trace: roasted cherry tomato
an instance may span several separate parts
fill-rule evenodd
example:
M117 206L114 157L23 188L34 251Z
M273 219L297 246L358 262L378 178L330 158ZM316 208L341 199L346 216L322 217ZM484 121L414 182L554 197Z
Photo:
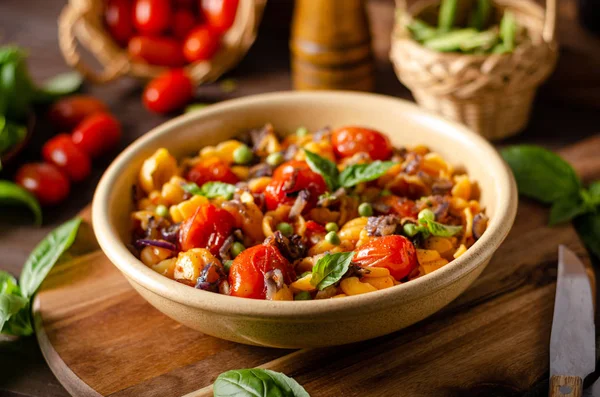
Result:
M415 247L407 238L397 235L390 235L377 238L359 247L353 261L362 267L380 267L387 268L392 276L397 280L401 280L410 274L418 265Z
M389 196L384 196L377 199L377 202L389 207L389 211L385 214L395 214L403 218L416 218L418 214L418 210L414 201L401 197L394 195L387 195Z
M237 256L231 266L229 273L229 280L231 295L241 297L256 299L265 299L266 293L265 274L270 271L277 269L281 270L286 284L291 283L294 272L289 263L281 254L277 248L269 245L258 245L247 249Z
M173 34L176 38L180 40L184 40L197 23L196 18L192 12L186 9L178 9L173 15L173 23L172 30Z
M238 7L239 0L200 0L200 4L201 10L211 28L220 33L224 33L233 25Z
M171 24L171 5L170 0L136 0L134 4L134 18L133 18L135 26L139 32L149 35L159 35L168 29Z
M207 26L199 26L201 27L194 28L188 35L184 42L183 51L185 58L190 62L206 60L211 59L218 50L220 46L220 35Z
M106 25L108 30L115 41L122 46L126 45L134 32L132 22L132 6L130 0L108 0L106 4L104 16Z
M42 149L42 154L45 161L56 166L73 181L77 182L83 180L89 176L91 171L91 164L90 157L84 152L75 146L70 135L66 134L59 134L45 143Z
M181 250L186 251L195 248L205 248L211 251L212 255L218 255L220 249L227 238L231 234L235 222L233 216L228 212L209 203L199 206L193 216L183 222L180 229L179 241Z
M74 130L72 134L72 141L78 148L89 155L90 157L95 158L114 148L119 142L121 135L121 125L114 117L107 113L96 113L83 120Z
M52 105L48 113L48 116L52 124L58 129L64 131L70 131L87 117L95 113L102 112L108 112L107 106L99 100L93 97L86 95L74 95L59 100Z
M70 190L70 184L68 178L55 166L51 164L41 163L31 163L21 166L15 176L16 183L32 193L38 200L40 204L49 206L57 204L67 198Z
M340 157L349 157L360 152L366 152L374 160L385 160L392 156L392 146L388 138L379 132L371 129L359 127L349 126L333 131L331 139L336 155Z
M274 210L280 205L293 205L296 199L297 193L304 189L308 190L309 194L308 203L303 210L311 209L315 206L319 196L327 190L326 184L322 176L312 171L306 162L302 161L292 160L281 165L275 170L272 181L268 184L265 190L265 199L268 210Z
M181 69L174 69L163 73L151 81L147 86L143 94L143 100L146 108L153 112L162 113L167 113L181 108L191 100L193 96L193 84L187 75Z
M183 53L181 44L175 39L164 37L135 36L129 41L128 48L128 52L131 57L135 59L144 61L151 64L170 67L182 67L186 62Z
M186 176L186 179L195 183L200 186L207 182L216 181L234 184L239 181L238 177L234 174L229 166L223 161L215 157L213 158L209 158L202 161L189 170Z

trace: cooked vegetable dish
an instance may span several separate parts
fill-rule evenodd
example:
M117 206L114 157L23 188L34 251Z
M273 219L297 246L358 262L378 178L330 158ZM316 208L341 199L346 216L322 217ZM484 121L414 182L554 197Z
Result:
M368 128L348 126L333 130L326 128L312 132L300 127L296 133L280 139L270 124L250 132L240 140L230 140L202 149L197 156L178 161L163 147L143 162L133 193L136 210L132 211L133 235L131 248L145 265L171 279L195 288L240 297L274 300L306 300L345 297L392 287L410 281L439 269L464 253L486 230L488 219L480 205L478 187L465 173L455 169L438 154L423 146L394 148L385 134Z

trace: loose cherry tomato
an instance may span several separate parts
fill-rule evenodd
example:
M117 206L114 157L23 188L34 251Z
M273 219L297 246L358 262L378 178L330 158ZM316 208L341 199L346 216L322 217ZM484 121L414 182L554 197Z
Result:
M151 81L147 86L143 94L143 100L146 108L153 112L162 113L167 113L181 108L191 100L193 96L193 84L187 75L181 69L174 69L163 73Z
M289 263L281 254L278 249L272 246L258 245L247 249L237 256L231 266L229 273L229 280L231 295L241 297L256 299L265 299L266 295L265 273L277 269L281 270L286 284L289 284L292 280L294 273Z
M224 33L233 25L238 7L239 0L200 0L200 5L202 13L205 15L208 23L214 30L220 33Z
M57 204L65 199L68 195L70 190L70 186L68 178L55 166L51 164L41 163L30 163L24 165L17 171L15 179L16 183L32 193L38 200L40 204L49 206Z
M265 201L268 209L273 210L282 205L293 205L296 199L297 193L306 189L309 193L309 198L308 203L304 209L305 211L314 207L318 200L319 195L323 194L328 189L322 176L312 171L306 162L303 161L291 160L279 166L275 171L272 180L265 189Z
M418 265L415 247L407 238L397 235L391 235L378 238L367 243L358 248L353 260L361 267L380 267L387 268L392 276L397 280L401 280L410 274Z
M89 176L91 171L91 162L89 156L84 152L75 146L70 135L66 134L59 134L45 143L42 149L42 154L45 161L56 166L73 181L77 182L83 180Z
M173 21L172 30L173 34L176 38L183 41L194 27L196 23L196 18L192 12L186 9L178 9L173 15Z
M374 160L387 160L392 154L392 146L388 138L380 132L367 128L348 126L333 131L332 136L332 142L336 155L340 157L349 157L360 152L366 152Z
M106 4L104 16L106 27L107 25L108 30L113 38L118 44L123 46L127 44L134 32L132 23L131 8L131 4L129 0L108 0Z
M184 42L183 51L185 58L190 62L192 62L211 59L218 50L220 46L220 35L216 32L206 26L199 26L201 27L194 28L188 35Z
M179 239L180 247L184 252L193 248L205 248L211 251L212 255L218 255L220 249L225 241L232 231L234 226L234 218L230 213L209 203L199 206L193 216L184 221L181 226Z
M170 0L136 0L134 6L134 24L138 31L144 34L151 35L159 35L168 29L171 24L171 7Z
M239 181L238 177L234 174L229 166L223 161L218 158L214 157L202 161L189 170L186 176L186 179L195 183L200 186L207 182L216 181L234 184Z
M181 45L176 39L164 37L135 36L129 40L128 49L128 53L132 58L146 62L155 65L171 67L180 67L186 64Z
M388 214L392 213L398 215L403 218L416 218L418 214L418 210L414 201L401 197L394 195L387 195L389 196L384 196L377 199L377 202L385 205L390 207Z
M87 117L95 113L102 112L108 112L107 106L99 100L93 97L86 95L74 95L59 100L52 105L48 113L48 116L51 122L57 129L65 131L70 131Z
M98 113L90 116L83 120L74 130L72 134L72 140L76 147L90 156L90 157L95 158L114 148L119 142L121 135L121 125L114 117L107 113Z

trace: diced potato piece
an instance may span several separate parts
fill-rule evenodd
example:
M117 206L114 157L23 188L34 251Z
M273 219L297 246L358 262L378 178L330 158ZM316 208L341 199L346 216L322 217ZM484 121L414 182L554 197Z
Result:
M453 255L454 258L458 258L459 257L466 252L467 249L465 245L463 244L462 243Z
M172 220L177 223L185 220L193 216L196 211L200 206L209 202L207 198L203 196L193 196L193 197L176 205L171 206L169 210Z
M252 179L248 182L248 186L251 192L254 193L263 193L266 187L272 180L272 178L270 177L264 176L266 177L261 177Z
M176 175L178 171L177 162L173 156L164 148L160 148L151 156L144 161L140 170L139 177L139 186L147 193L161 189L163 184L169 181L172 177Z
M164 248L152 246L147 246L142 249L140 254L140 258L143 263L147 266L151 267L166 259L170 257L173 253L172 251Z
M247 180L249 176L249 167L245 166L237 165L238 166L233 166L231 167L231 171L236 175L238 179L243 180Z
M178 204L184 201L185 193L181 185L186 182L184 179L178 176L173 176L169 181L162 186L161 193L162 199L167 203L164 205L173 205Z
M444 266L448 263L448 261L442 258L436 260L420 264L423 268L425 273L428 274Z
M307 275L295 281L290 284L291 289L295 292L304 291L313 291L317 288L311 284L312 274L307 274Z
M437 176L441 174L441 173L448 174L452 172L452 168L439 154L435 153L428 153L423 157L422 166L422 170L432 175Z
M293 294L289 288L284 284L282 288L273 295L272 300L294 300Z
M432 261L437 260L441 258L440 253L434 250L417 249L417 258L419 263L421 264Z
M383 276L385 277L380 277L370 278L362 277L360 281L367 283L371 285L377 289L383 289L391 287L395 285L394 283L394 279L390 276Z
M345 294L338 294L332 297L331 298L331 299L336 298L340 298L348 296Z
M455 177L455 184L451 191L451 196L461 198L465 200L469 200L471 195L471 183L467 175L461 175Z
M209 250L202 248L195 248L184 252L179 253L173 275L174 279L179 281L183 281L189 284L194 284L199 276L204 266L212 262L218 266L222 266L219 260L213 256Z
M349 277L342 280L339 286L346 295L356 295L371 292L377 291L377 288L368 283L364 283L360 281L357 277Z
M425 241L424 246L427 250L434 250L439 252L443 257L447 253L454 249L454 246L449 238L440 237L432 236Z
M369 271L369 273L364 274L363 277L366 278L378 278L383 277L390 276L390 272L387 268L379 267L368 267L364 269L370 270Z
M173 279L175 267L177 262L177 258L170 258L161 261L155 265L151 266L151 269L158 273L163 275L169 278Z

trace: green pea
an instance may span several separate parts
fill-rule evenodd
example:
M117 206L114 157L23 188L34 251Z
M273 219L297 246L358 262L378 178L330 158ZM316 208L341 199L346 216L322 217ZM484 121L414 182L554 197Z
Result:
M333 245L339 245L341 242L340 238L336 232L334 231L330 231L332 232L327 233L325 237L325 240L329 243Z
M158 216L163 217L163 218L168 216L169 214L168 208L164 205L161 204L156 207L155 211Z
M242 145L233 151L233 159L235 163L240 164L246 164L252 161L253 155L253 154L249 147L245 145Z
M421 220L430 221L434 221L435 219L435 214L431 210L426 208L426 209L421 210L418 215L418 219Z
M227 260L223 262L223 266L226 273L229 273L231 266L233 262L233 260Z
M391 191L387 189L383 189L380 193L380 196L387 196L392 195Z
M266 160L265 160L268 165L273 166L277 166L282 163L283 163L284 159L284 157L281 152L277 152L271 154L267 156Z
M366 202L359 205L358 210L360 216L366 216L364 217L372 216L373 214L373 210L372 206L368 203L367 204Z
M239 242L234 242L231 247L230 251L233 256L236 257L243 251L245 250L245 246L241 243Z
M311 294L307 291L302 291L300 292L294 296L294 300L312 300L312 298Z
M285 222L280 222L276 227L284 236L288 237L292 235L293 233L293 228L289 223Z
M325 227L326 231L331 232L337 232L339 229L338 225L334 222L330 222L325 225Z
M404 234L408 237L414 237L418 232L418 227L414 224L410 223L406 223L403 227Z
M296 135L300 137L302 137L308 135L309 133L308 129L305 127L299 127L296 131Z

